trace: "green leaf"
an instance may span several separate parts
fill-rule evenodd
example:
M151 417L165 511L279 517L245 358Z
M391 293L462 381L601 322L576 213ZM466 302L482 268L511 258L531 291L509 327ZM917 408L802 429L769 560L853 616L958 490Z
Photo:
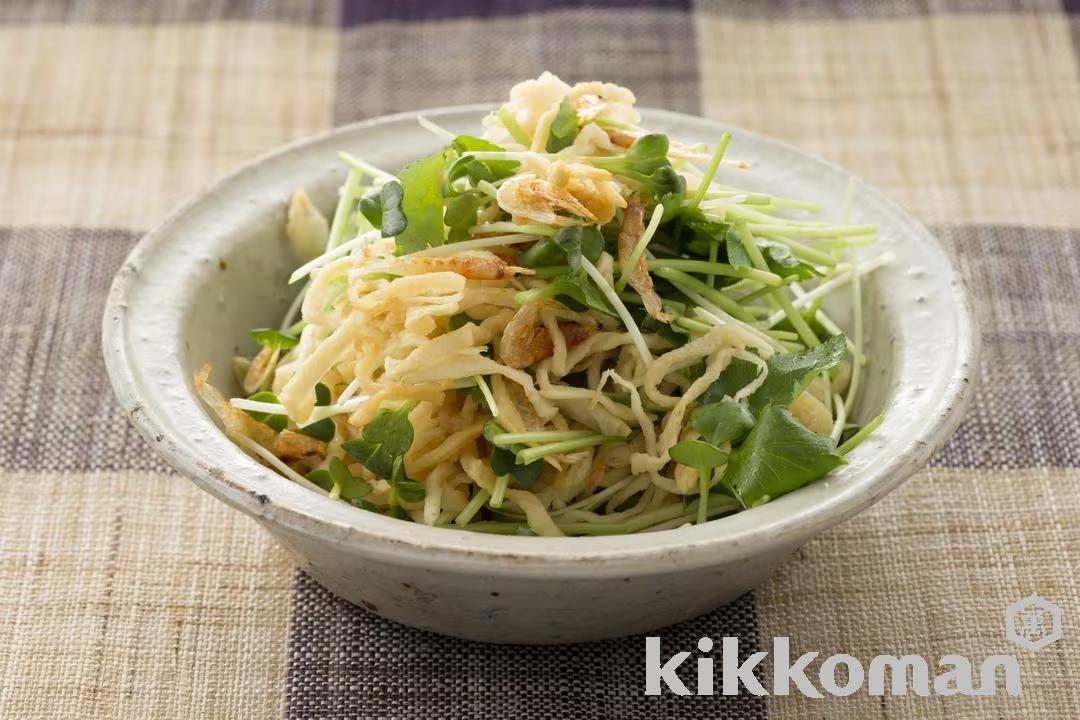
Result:
M472 321L472 319L466 312L460 312L450 316L448 323L448 330L452 331L460 328Z
M325 442L332 440L336 433L336 426L331 418L324 418L311 424L298 428L298 432L303 434ZM322 383L317 383L315 387L316 399L316 406L328 406L331 402L331 394L329 388Z
M402 209L402 205L404 198L404 189L400 182L391 179L380 187L380 199L382 211L381 233L383 237L394 237L402 233L407 228L407 219Z
M379 507L370 501L365 499L352 499L347 502L354 507L376 513L380 513Z
M742 445L730 454L724 477L725 483L744 507L752 507L783 495L818 479L845 462L835 451L831 438L808 431L781 406L772 406L764 411Z
M329 476L333 484L340 487L339 496L346 500L358 499L367 496L372 490L372 486L361 478L352 475L344 461L337 457L331 457L329 461Z
M767 359L768 375L761 387L750 398L750 409L758 414L771 405L788 406L805 388L814 376L831 369L840 363L846 353L846 338L842 335L835 335L816 347L796 352L772 355Z
M617 319L618 315L611 306L608 300L588 278L572 279L568 276L552 279L546 287L551 288L550 292L555 292L554 296L573 310L579 312L589 308Z
M565 253L552 237L546 237L539 240L518 256L517 262L523 266L533 268L559 264L565 257Z
M718 243L727 250L729 246L727 240L730 236L732 228L731 224L707 218L699 208L680 207L674 214L676 221L668 227L661 227L662 233L673 233L671 237L679 253L705 258L709 257L712 246Z
M493 438L497 435L505 432L504 428L495 421L488 421L484 428L484 436L492 447L491 462L492 469L496 476L510 475L514 486L521 488L529 488L537 482L540 476L543 460L538 460L528 464L520 465L516 463L516 453L528 446L517 444L505 448L494 445Z
M538 481L543 464L543 460L538 460L531 463L520 465L516 463L516 455L514 451L507 449L495 447L492 452L491 464L493 472L498 476L510 474L512 478L512 483L515 487L528 488L532 486Z
M684 345L690 340L690 336L674 324L660 321L647 314L642 306L634 305L628 310L642 333L656 333L670 342L676 347ZM673 313L669 303L663 303L663 309L675 315L679 315L678 311Z
M729 400L697 407L691 412L690 421L693 428L708 442L714 445L720 445L726 442L735 442L744 436L754 425L754 417L744 405Z
M336 433L336 427L332 419L328 418L324 418L313 423L297 428L300 433L324 442L330 442L334 437Z
M380 197L380 193L378 188L372 188L364 193L359 200L358 206L360 212L374 228L381 228L382 220L382 207Z
M317 469L310 472L306 475L306 479L329 493L333 488L334 484L329 472L324 469Z
M573 144L578 132L578 119L576 110L568 97L564 97L551 124L545 150L550 153L556 153Z
M728 455L705 441L695 439L693 440L685 440L674 445L669 452L672 459L681 464L698 469L710 468L722 465L727 461Z
M575 226L562 227L553 237L555 244L563 250L567 256L570 273L574 276L583 275L582 256L593 262L597 262L604 249L604 240L602 232L598 226Z
M672 195L683 195L685 191L685 180L669 165L654 172L647 182L641 183L656 197L662 197Z
M426 492L424 486L415 481L409 480L394 485L401 499L408 502L418 502L424 499Z
M445 244L443 218L444 203L441 189L445 173L445 161L442 153L437 153L405 166L399 176L403 191L401 208L407 220L405 230L397 235L396 243L398 254L408 254L425 248Z
M757 245L761 249L770 271L782 277L796 276L800 279L805 280L820 276L820 272L812 266L797 259L792 253L789 247L777 242L766 240L757 240Z
M671 166L667 156L669 145L668 137L663 134L655 133L638 137L627 151L626 155L593 159L591 164L608 170L613 173L633 180L643 186L655 199L669 195L685 194L685 181Z
M724 397L733 398L738 391L754 380L759 372L759 368L755 363L739 358L733 358L729 364L721 374L699 398L699 403L703 405L721 402Z
M424 499L426 492L424 486L408 477L405 470L404 461L403 457L399 456L395 461L389 483L400 499L409 502L418 502Z
M285 350L295 347L299 341L298 337L285 333L275 329L265 328L258 328L250 331L250 335L258 344L275 349L280 349Z
M378 477L389 480L392 476L395 460L405 454L411 446L415 434L407 415L416 403L407 403L397 410L380 409L375 416L364 428L360 437L342 444L342 449Z
M480 207L485 204L487 198L474 192L465 192L447 199L444 221L449 230L448 241L452 243L459 242L468 238L470 229L477 224L477 213Z
M399 235L406 228L407 220L402 210L403 194L403 185L396 180L390 180L378 188L374 188L366 192L359 201L359 209L362 215L376 228L380 228L383 237L393 237Z
M449 153L459 155L448 170L448 180L453 181L463 177L469 177L474 185L481 181L492 182L513 175L519 164L517 160L488 160L482 161L462 154L469 151L480 152L505 152L503 147L480 138L462 135L455 138L448 146Z
M835 335L815 348L789 353L775 353L767 359L768 374L762 386L749 397L749 409L756 415L771 405L788 406L817 374L832 369L844 358L846 351L846 341L843 335ZM735 357L717 379L700 397L698 401L701 406L720 402L725 396L730 398L756 378L759 370L755 363Z
M682 189L671 190L656 197L656 201L663 206L661 223L666 223L674 219L682 209L685 201L685 181Z
M737 232L734 227L729 226L725 234L725 246L728 263L735 267L749 268L753 268L753 263L741 241Z
M458 395L472 399L476 404L482 407L486 407L486 398L479 386L474 384L466 387L456 388L453 390Z
M256 411L244 410L247 414L257 421L267 425L277 432L280 432L286 428L288 424L288 419L286 415L282 414L260 412ZM251 395L248 399L254 401L278 404L279 400L275 394L269 391L260 391Z

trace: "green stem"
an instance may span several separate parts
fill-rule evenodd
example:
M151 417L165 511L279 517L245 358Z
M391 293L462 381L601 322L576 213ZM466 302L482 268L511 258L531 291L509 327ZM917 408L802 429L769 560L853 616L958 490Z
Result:
M568 265L551 265L547 266L542 266L534 268L534 273L531 277L539 279L550 279L568 273L569 269Z
M762 271L768 270L768 265L760 249L754 240L753 235L746 223L739 222L736 226L736 230L741 244L756 268Z
M704 334L711 330L712 326L699 321L684 317L675 317L671 320L671 324L678 326L695 333Z
M577 502L567 506L560 510L555 510L551 512L552 517L556 517L568 511L575 510L586 510L590 511L597 507L622 490L626 486L622 483L616 483L595 494Z
M624 523L627 527L627 532L635 532L672 520L685 514L691 517L696 516L701 500L695 500L685 509L680 502L643 513L628 520ZM706 515L710 517L734 511L739 509L739 504L735 499L730 497L711 494L707 496Z
M748 205L772 205L772 196L767 194L747 192L736 190L708 190L705 195L706 199L720 199L739 196L745 196L745 199L739 204Z
M731 139L731 132L723 133L711 159L708 167L694 195L687 205L690 209L696 209L705 196L709 189L721 163L724 154Z
M371 177L375 180L385 182L397 178L392 174L360 159L346 152L340 152L338 157L360 175L367 175Z
M718 251L719 247L719 241L714 238L710 243L709 262L711 264L717 264ZM708 286L715 288L716 284L716 274L713 272L709 272L706 279Z
M776 289L770 286L765 286L739 298L740 302L746 304L751 303L764 297L771 295ZM798 281L796 274L788 277L783 278L782 286L790 285ZM770 314L764 308L766 315Z
M750 223L749 229L757 233L773 236L817 238L826 238L843 237L875 234L878 230L877 226L871 225L845 225L823 226L797 226L776 224Z
M505 493L508 488L511 476L508 474L497 477L494 490L491 494L489 503L489 507L496 509L502 508Z
M769 329L764 331L772 337L779 340L798 341L800 337L798 333L784 330Z
M637 126L608 118L598 117L592 120L593 122L601 127L607 127L630 131L640 130Z
M688 272L701 273L751 280L775 287L780 287L783 283L781 276L766 270L733 266L729 264L710 261L687 259L658 259L649 261L648 266L650 270L664 268L669 268Z
M341 191L328 236L327 252L341 244L350 221L351 209L356 198L359 185L359 173L351 168Z
M503 108L498 111L497 116L500 121L504 126L515 141L527 148L531 145L531 141L517 122L513 114L510 110Z
M702 296L732 316L749 324L754 322L753 316L736 301L688 274L672 268L658 268L654 274L671 282L681 290L685 287Z
M779 289L772 295L780 305L789 321L804 343L809 347L815 347L821 344L819 340L801 314L793 306L791 300L784 289Z
M549 456L570 452L595 446L623 442L625 438L594 434L589 437L550 443L519 451L516 455L516 462L520 465L526 465Z
M870 434L874 432L884 419L883 415L878 415L865 425L856 433L844 443L837 448L837 453L841 455L845 455L850 452L863 442Z
M787 246L796 257L805 261L825 266L831 268L836 266L836 259L828 254L789 238L780 236L776 236L772 238Z
M514 444L549 443L592 437L597 434L592 431L586 430L582 431L540 431L513 433L501 433L494 436L491 440L500 447L508 447Z
M469 524L472 519L480 509L487 502L491 495L488 491L482 488L478 488L468 503L458 515L453 522L460 526L465 526Z
M525 305L529 303L556 296L560 293L557 285L548 284L541 287L519 292L515 296L515 302L519 305Z
M698 517L702 504L700 500L695 500L685 509L680 501L660 508L642 513L621 523L574 522L555 522L556 526L568 535L615 535L635 533L684 516L688 522ZM514 535L529 529L528 525L524 523L497 521L482 521L465 525L463 529L476 532L495 534ZM716 495L709 495L704 505L706 518L711 518L730 513L739 509L739 505L733 498Z

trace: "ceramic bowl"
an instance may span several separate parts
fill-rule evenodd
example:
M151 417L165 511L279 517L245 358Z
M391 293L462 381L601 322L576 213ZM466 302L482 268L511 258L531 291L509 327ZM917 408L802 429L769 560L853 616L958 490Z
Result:
M863 285L869 365L855 416L861 421L885 411L883 425L849 456L849 464L822 480L757 508L701 525L632 536L563 538L493 536L408 523L331 501L270 471L228 440L197 399L192 374L207 361L215 366L214 384L234 390L229 361L234 354L253 352L247 329L276 324L292 297L285 281L296 265L283 234L286 201L299 185L329 214L344 173L336 154L343 149L389 170L437 149L440 143L409 114L366 121L285 147L239 169L181 208L139 243L115 277L104 318L104 349L108 370L119 402L156 453L206 491L259 521L315 580L342 597L390 620L448 635L490 642L553 643L585 641L651 630L704 613L739 596L765 580L786 557L817 534L874 503L920 468L954 431L971 394L979 344L970 301L946 251L924 227L879 192L864 185L856 196L851 221L880 225L880 245L864 253L891 251L896 259ZM740 185L820 202L829 217L838 217L850 177L842 169L776 142L736 128L728 155L755 163L739 175ZM685 141L715 142L726 125L670 112L644 111L644 124ZM485 106L432 110L423 114L454 132L477 134ZM842 292L830 309L844 326L848 312Z

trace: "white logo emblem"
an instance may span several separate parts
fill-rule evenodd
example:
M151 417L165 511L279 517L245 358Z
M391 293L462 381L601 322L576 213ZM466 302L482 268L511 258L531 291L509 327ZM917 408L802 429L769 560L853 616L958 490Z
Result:
M1028 650L1037 650L1048 646L1062 637L1062 609L1057 605L1037 595L1032 595L1008 606L1006 610L1006 636L1012 642Z

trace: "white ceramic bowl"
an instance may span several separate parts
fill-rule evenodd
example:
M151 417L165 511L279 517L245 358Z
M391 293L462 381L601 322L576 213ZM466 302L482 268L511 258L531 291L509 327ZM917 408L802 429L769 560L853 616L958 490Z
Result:
M259 464L228 440L197 400L190 379L203 362L214 363L216 385L231 388L230 358L238 351L251 352L248 328L276 324L291 298L285 281L295 265L282 232L287 198L297 186L305 186L318 204L329 213L344 173L335 154L344 149L390 170L438 148L439 141L418 127L413 114L361 122L290 146L249 163L183 207L140 242L116 276L104 316L104 353L118 400L152 448L204 490L248 514L268 529L311 576L335 593L391 620L449 635L492 642L556 643L591 640L650 630L702 614L759 585L792 552L815 535L875 502L922 466L953 432L971 395L979 343L970 302L946 253L926 229L883 195L866 186L857 194L852 221L881 226L880 248L894 253L897 260L864 285L870 363L856 416L863 421L884 410L883 426L849 456L849 464L825 479L752 510L697 526L624 537L543 538L494 536L407 523L354 508L308 491ZM849 176L836 167L781 144L735 128L729 155L756 162L739 177L742 185L819 202L837 217ZM716 141L725 125L670 112L645 111L645 125L686 141ZM452 131L477 134L483 106L431 110L424 114ZM842 319L847 313L842 301L828 308Z

